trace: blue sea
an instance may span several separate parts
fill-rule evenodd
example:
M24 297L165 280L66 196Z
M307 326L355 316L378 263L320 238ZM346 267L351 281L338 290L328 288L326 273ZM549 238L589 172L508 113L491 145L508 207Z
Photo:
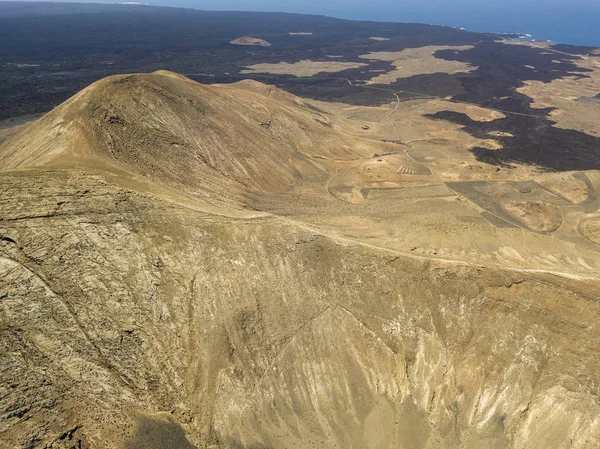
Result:
M548 40L558 43L566 43L576 45L600 46L600 0L338 0L140 0L136 1L152 5L173 6L209 10L259 11L284 12L325 15L333 17L356 20L367 20L389 22L414 22L450 26L478 32L529 34L536 40ZM65 1L124 2L129 0L60 0Z
M502 33L531 34L533 39L578 45L600 46L600 0L388 0L191 0L139 0L154 4L160 3L204 9L271 11L320 14L346 19L400 22L415 22L464 28L470 31Z
M332 15L347 19L404 22L415 22L458 27L473 31L496 33L514 33L531 35L531 39L540 40L548 40L558 43L563 43L577 45L600 46L600 0L596 4L584 9L572 8L567 5L548 9L540 8L513 8L502 10L487 8L483 8L471 11L467 10L459 11L446 10L434 11L390 11L385 14L372 13L348 14L341 12Z

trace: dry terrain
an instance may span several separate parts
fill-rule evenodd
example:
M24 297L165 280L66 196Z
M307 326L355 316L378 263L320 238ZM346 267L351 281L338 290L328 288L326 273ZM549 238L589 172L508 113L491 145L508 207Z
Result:
M94 83L40 119L0 135L0 192L0 448L264 448L544 449L553 448L597 449L600 444L600 172L589 169L554 173L532 164L514 163L511 168L483 163L469 150L477 146L498 152L512 135L492 129L476 137L456 123L431 117L442 110L463 114L484 127L506 117L507 112L443 98L421 98L375 106L309 101L256 81L204 86L172 72L113 76ZM474 68L444 61L430 70L452 72ZM384 56L401 68L408 50ZM425 47L418 56L427 60L435 50Z
M373 52L359 57L370 60L390 61L396 69L369 79L368 84L390 84L402 78L408 78L412 76L422 74L445 73L453 74L460 72L468 72L477 68L461 62L443 60L435 57L435 52L443 50L463 51L473 48L472 46L463 46L459 47L445 46L427 46L412 49L414 48L404 50L397 52Z
M555 126L564 129L576 129L594 136L600 136L600 129L597 119L600 113L600 59L600 54L596 53L586 56L582 55L575 58L576 65L586 71L584 76L573 75L555 80L549 83L538 81L527 81L518 91L534 99L532 106L536 108L554 108L550 115L551 119L556 122ZM520 45L546 48L549 54L560 56L562 52L550 49L548 44L543 42L529 43L522 43L508 42L512 45ZM535 66L530 66L531 70L536 71ZM561 64L557 59L556 64Z

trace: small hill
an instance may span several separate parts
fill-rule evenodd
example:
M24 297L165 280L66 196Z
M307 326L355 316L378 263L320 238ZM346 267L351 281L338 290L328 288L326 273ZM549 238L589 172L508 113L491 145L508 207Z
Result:
M311 159L350 159L375 152L373 143L361 143L332 127L326 114L312 108L299 98L273 87L250 81L231 85L202 85L177 74L161 71L156 73L113 76L96 82L17 134L0 146L0 162L6 170L44 165L59 166L82 165L111 170L122 170L205 198L213 202L234 201L247 191L270 192L287 189L314 176L325 176L326 167L313 163Z
M244 36L231 41L230 40L230 44L236 45L249 46L260 46L267 47L272 45L264 39L255 38L247 36Z

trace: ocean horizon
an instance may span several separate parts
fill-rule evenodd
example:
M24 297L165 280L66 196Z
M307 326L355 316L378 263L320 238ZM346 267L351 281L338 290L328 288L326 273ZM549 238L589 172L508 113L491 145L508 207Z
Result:
M150 4L167 4L215 10L237 10L283 12L326 15L337 18L364 21L421 23L454 27L476 32L528 34L535 40L547 40L559 43L600 47L600 0L579 0L576 5L570 4L554 3L548 0L507 0L501 4L487 4L473 0L460 0L450 5L434 0L419 3L415 0L405 0L401 4L390 6L385 0L373 0L367 3L354 0L323 2L315 0L307 0L301 4L294 2L282 2L274 0L226 0L216 4L209 0L199 2L195 0L149 0Z
M270 0L198 0L141 0L153 5L178 6L209 10L221 10L282 12L323 15L337 18L364 21L419 23L455 27L477 32L494 33L529 34L533 40L546 40L558 43L600 47L600 0L577 0L576 4L566 4L561 1L543 0L506 0L501 3L484 3L477 0L459 0L449 3L444 0L431 0L424 2L417 0L403 0L391 6L387 0L371 0L367 2L356 0L333 0L329 2L323 2L319 0L290 1Z
M578 0L576 5L553 3L549 0L507 0L501 4L483 4L477 0L458 0L450 5L439 0L417 3L417 0L403 0L402 4L391 6L384 0L372 0L368 3L355 0L334 0L330 2L323 2L319 0L304 0L301 4L295 1L265 0L173 0L124 0L122 3L191 8L199 10L218 11L280 12L321 15L350 20L405 23L419 23L454 27L476 32L490 33L530 35L532 40L541 40L574 45L600 47L600 0ZM69 2L116 3L109 0L59 0Z
M584 8L575 8L567 6L562 6L545 9L537 8L515 8L509 11L504 11L493 8L481 8L470 11L465 9L461 11L445 10L433 11L428 9L423 11L416 10L390 11L384 15L376 12L366 12L330 11L329 15L335 17L356 20L367 20L397 22L414 22L462 28L469 31L489 33L507 33L525 35L529 35L531 40L542 40L565 44L600 47L600 0L598 5Z

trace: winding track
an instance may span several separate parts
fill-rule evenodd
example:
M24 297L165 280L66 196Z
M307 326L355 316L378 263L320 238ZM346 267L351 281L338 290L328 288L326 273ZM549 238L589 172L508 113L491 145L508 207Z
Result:
M452 188L439 177L431 167L428 167L432 175L438 182L456 195L460 199L474 206L478 210L482 210L499 219L520 228L524 232L532 232L520 224L505 217L499 215L482 207L467 197ZM394 94L397 100L394 110L387 114L386 117L392 124L394 130L399 141L403 141L402 140L391 118L398 108L401 101L396 93ZM412 147L410 143L403 143L403 145L410 147L404 151L409 160L416 164L420 164L411 155L409 151ZM557 239L552 233L544 233L544 235L557 241L562 241L561 239ZM508 234L500 228L496 228L501 232L508 236ZM576 243L572 243L578 247L583 248L582 246Z
M409 150L413 148L410 142L404 143L392 118L395 112L397 112L401 102L398 93L407 93L413 95L418 95L426 99L435 99L448 102L475 106L505 114L510 114L531 117L540 117L540 115L527 114L486 107L473 103L443 98L443 97L428 95L415 92L400 90L399 91L360 84L359 86L364 88L389 92L394 96L396 100L394 109L386 114L386 118L390 123L398 141L409 148L404 151L409 160L416 164L420 164L411 156ZM527 233L531 232L519 223L501 216L482 207L467 197L450 187L429 167L431 173L434 178L438 182L445 187L457 197L475 207L476 210L482 210L499 219L515 226ZM339 78L345 80L351 85L358 85L346 78ZM543 234L555 240L561 241L551 234ZM337 174L337 172L327 181L327 192L329 183ZM496 229L508 236L506 232L499 228ZM552 50L558 53L568 53ZM596 61L593 61L596 65L600 66ZM581 247L581 245L575 243L576 246Z

